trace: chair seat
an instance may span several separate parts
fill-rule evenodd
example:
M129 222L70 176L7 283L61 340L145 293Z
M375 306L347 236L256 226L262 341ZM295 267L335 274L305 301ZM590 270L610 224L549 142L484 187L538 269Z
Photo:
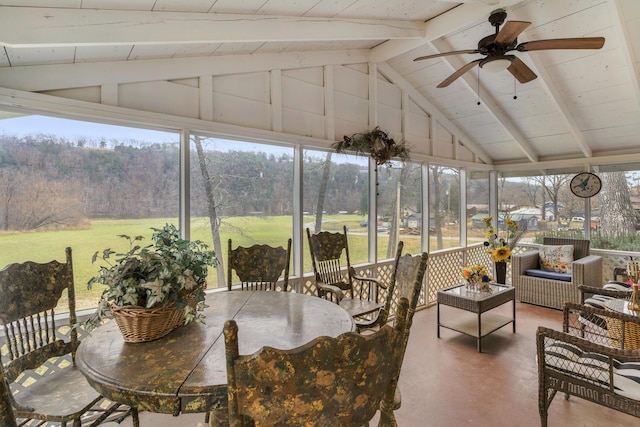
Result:
M58 417L67 419L73 415L85 412L103 397L92 388L78 369L74 367L69 367L50 375L45 375L28 387L24 388L19 394L15 395L16 400L19 404L34 408L36 413L43 414L48 414L51 418ZM27 416L25 412L18 411L17 416Z
M358 299L344 298L340 301L339 305L352 315L352 317L365 315L379 311L384 305L382 302L378 303L370 301Z

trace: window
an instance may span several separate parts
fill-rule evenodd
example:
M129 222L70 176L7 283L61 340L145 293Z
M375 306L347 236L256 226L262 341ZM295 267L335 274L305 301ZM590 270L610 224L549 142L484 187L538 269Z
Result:
M395 257L398 241L402 240L404 244L403 253L421 253L422 219L422 193L421 165L417 163L393 161L390 165L383 165L378 167L378 192L377 199L380 222L377 228L378 246L378 259L383 260Z
M312 234L321 231L342 231L343 226L347 226L349 234L349 251L352 264L368 262L368 238L367 229L369 205L369 197L368 158L359 156L310 150L304 150L303 179L303 218L304 229L308 228ZM308 242L305 235L303 239L305 247L304 252L304 266L305 272L312 272L312 265L309 258Z
M433 230L433 235L430 235L430 248L433 250L443 249L460 246L460 232L459 213L460 205L459 201L460 197L459 187L459 172L457 169L436 165L429 165L429 192L430 198L429 203L430 209L429 228Z
M52 259L64 260L66 246L72 247L76 289L77 307L81 309L95 306L103 289L97 287L88 291L87 281L97 273L99 266L91 262L93 253L109 248L117 252L128 251L128 243L117 235L145 236L148 242L152 232L151 227L160 227L168 222L177 224L178 210L179 154L179 134L153 131L39 116L24 116L0 120L0 230L0 265L29 260L46 263Z
M292 237L293 193L293 148L220 139L194 135L191 139L191 239L199 239L211 245L216 252L220 265L216 272L210 272L207 281L209 289L226 285L226 264L228 248L228 240L232 239L232 247L260 244L286 247L288 239Z

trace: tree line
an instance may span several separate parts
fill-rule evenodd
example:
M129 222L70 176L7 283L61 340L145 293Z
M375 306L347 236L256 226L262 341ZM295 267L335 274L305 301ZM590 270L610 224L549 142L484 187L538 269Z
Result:
M177 143L151 143L140 141L121 143L88 140L74 141L47 135L21 137L2 135L0 139L0 230L36 230L79 227L95 218L130 219L177 216L179 193L179 147ZM215 146L204 141L203 163L199 162L194 150L191 163L191 212L193 216L210 216L202 169L203 164L207 167L209 184L213 192L216 208L221 216L268 215L290 215L293 211L293 156L241 151L216 151ZM367 169L351 163L332 163L327 181L325 209L329 214L344 210L351 212L367 209L362 199L368 185ZM304 158L304 210L316 211L325 160L322 156Z

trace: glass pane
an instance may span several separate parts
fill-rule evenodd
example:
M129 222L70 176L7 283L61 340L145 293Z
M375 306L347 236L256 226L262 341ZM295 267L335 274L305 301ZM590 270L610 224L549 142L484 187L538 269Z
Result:
M260 244L286 247L288 239L292 237L293 193L293 148L247 142L227 140L202 136L192 136L191 141L191 238L205 241L215 249L220 264L216 271L210 272L207 281L209 289L226 285L226 264L228 248L228 240L232 238L232 247Z
M303 193L304 229L308 228L312 234L321 231L342 231L345 225L348 229L348 240L350 257L352 264L356 264L368 261L368 236L367 231L368 207L368 158L360 156L310 150L304 150L303 179ZM312 272L312 267L309 256L308 242L305 234L304 243L304 272Z
M65 247L72 247L77 309L95 307L104 288L98 285L91 290L87 289L87 281L97 273L99 266L90 262L94 253L111 247L117 253L129 250L128 242L117 235L144 236L143 244L150 243L151 227L161 227L166 223L177 223L178 212L179 134L38 116L23 116L0 120L0 228L5 232L0 235L0 268L9 263L31 260L39 262L65 259Z
M479 173L472 173L468 175L467 186L467 245L484 242L485 238L485 223L481 220L489 214L489 176L488 172L483 172Z
M600 172L595 175L600 178L602 185L601 191L595 196L588 199L591 204L591 216L589 222L591 229L591 247L598 248L637 252L640 241L637 236L637 231L640 227L640 185L640 174L637 170L617 171L613 168L605 168L614 170L610 172ZM632 168L638 165L627 165Z
M421 173L421 164L408 162L404 163L394 161L389 165L383 165L378 168L378 194L377 198L379 219L377 228L378 246L378 259L383 260L395 257L398 241L402 240L404 244L403 253L421 253L422 218Z
M430 220L429 218L430 230L433 226L433 235L430 234L430 246L431 250L436 250L460 246L460 234L459 213L460 205L459 201L460 197L459 186L459 170L447 167L435 165L430 165L429 170Z

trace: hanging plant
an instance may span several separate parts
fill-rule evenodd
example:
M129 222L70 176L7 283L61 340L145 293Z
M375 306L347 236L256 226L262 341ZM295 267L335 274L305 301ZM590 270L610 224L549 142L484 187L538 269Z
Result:
M382 131L378 126L366 133L356 133L349 137L345 135L341 141L335 142L332 146L337 153L353 152L359 155L370 155L375 161L377 166L390 163L391 159L395 157L405 161L409 159L409 151L404 142L395 142L393 138L390 138L386 132Z

